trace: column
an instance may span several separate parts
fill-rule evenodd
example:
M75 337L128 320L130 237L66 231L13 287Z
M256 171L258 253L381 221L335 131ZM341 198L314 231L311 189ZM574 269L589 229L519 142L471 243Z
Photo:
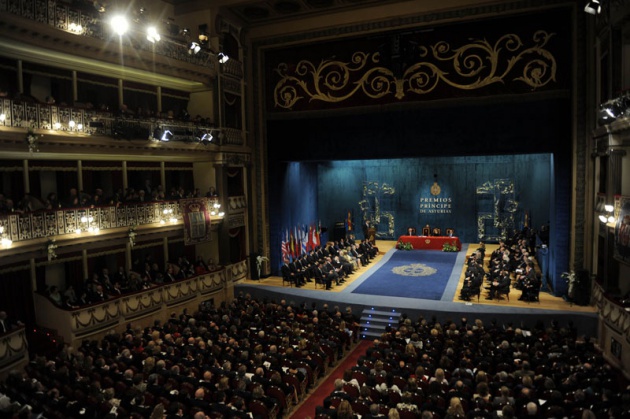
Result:
M29 167L28 160L23 160L23 178L24 190L26 194L30 194L30 182Z

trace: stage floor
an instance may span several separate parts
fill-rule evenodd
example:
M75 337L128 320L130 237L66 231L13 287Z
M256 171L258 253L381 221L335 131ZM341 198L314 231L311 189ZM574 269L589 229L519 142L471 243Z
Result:
M512 288L510 292L510 301L504 300L486 300L483 290L479 301L466 302L459 299L459 293L464 281L465 267L462 263L457 289L450 299L452 303L461 304L466 306L475 305L481 305L489 307L507 307L524 308L536 310L557 310L584 313L597 313L596 307L580 306L567 302L561 297L557 297L544 290L540 292L540 303L530 303L518 300L522 291ZM396 240L389 241L379 240L376 244L379 249L379 254L370 264L359 269L344 283L334 287L328 291L320 287L316 288L314 283L307 283L304 287L298 288L282 285L282 278L278 276L272 276L258 280L244 280L239 283L245 285L272 287L278 288L275 292L290 292L291 294L303 292L323 294L327 295L347 293L350 300L352 296L348 290L354 286L370 269L374 268L386 253L396 247ZM469 256L477 247L477 243L469 244L464 243L461 250ZM496 249L497 245L489 244L486 247L486 254L489 255Z

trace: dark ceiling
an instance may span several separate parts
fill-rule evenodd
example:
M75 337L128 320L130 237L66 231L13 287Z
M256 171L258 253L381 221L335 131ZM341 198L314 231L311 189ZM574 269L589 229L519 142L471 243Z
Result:
M310 15L318 15L354 9L376 4L381 5L389 3L396 3L404 0L255 0L251 1L245 0L227 0L217 2L221 4L221 8L240 18L248 26L263 25L285 20L289 20L297 18L306 17ZM195 0L168 0L168 2L176 6L190 3Z

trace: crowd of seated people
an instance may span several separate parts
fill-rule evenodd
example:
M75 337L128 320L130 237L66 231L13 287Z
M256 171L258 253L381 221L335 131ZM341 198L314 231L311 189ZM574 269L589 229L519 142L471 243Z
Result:
M463 317L459 322L428 320L421 317L415 322L403 314L401 322L383 334L335 384L335 388L316 409L316 419L339 418L340 406L344 404L343 417L380 418L493 418L502 417L571 418L630 418L630 388L620 373L610 366L588 337L578 336L574 325L561 326L553 320L548 326L539 321L527 330L493 321L488 325L477 319L472 325ZM357 381L358 388L350 380Z
M187 189L180 187L173 187L167 192L162 185L153 186L148 179L142 187L119 188L109 196L104 195L103 189L96 187L92 193L73 187L61 198L57 192L50 192L44 197L37 197L28 193L19 199L8 197L0 192L0 214L19 213L25 213L43 210L50 210L68 208L91 208L108 205L120 205L147 202L156 202L168 200L177 200L185 198L217 197L216 189L212 187L204 194L199 188Z
M157 321L147 327L135 327L130 323L123 332L112 332L100 341L85 340L77 349L64 345L57 353L38 356L22 371L12 371L0 388L0 396L5 402L0 408L3 417L21 417L19 412L28 404L31 413L40 413L47 418L148 418L155 405L161 404L168 418L228 418L237 417L262 418L261 406L278 412L278 418L288 411L345 351L350 348L352 337L348 332L358 320L349 307L344 311L334 307L289 303L285 301L255 300L246 295L240 295L217 308L205 306L193 314L184 309L180 314L173 313L166 322Z
M280 271L283 278L298 287L304 286L308 281L323 285L328 291L334 285L339 285L345 282L358 268L366 265L377 255L378 251L371 242L365 239L357 243L351 239L346 240L342 238L337 241L330 241L324 246L318 246L292 259L288 256L284 258Z
M151 288L164 284L183 280L215 271L217 267L211 259L206 262L200 254L192 263L184 256L178 257L176 261L169 261L163 270L159 263L148 257L141 266L137 266L129 272L122 265L112 274L109 268L105 267L95 272L78 287L71 284L67 285L63 290L56 285L51 285L46 292L48 298L61 308L68 309L75 309L87 305L100 303L109 299Z
M518 232L508 240L501 240L498 247L490 254L487 262L484 242L467 258L464 283L460 291L460 299L470 301L472 296L480 295L482 287L488 291L487 299L491 300L497 298L499 294L509 294L512 287L522 291L519 300L524 301L537 301L542 282L535 269L535 261L532 255L529 241L522 232Z

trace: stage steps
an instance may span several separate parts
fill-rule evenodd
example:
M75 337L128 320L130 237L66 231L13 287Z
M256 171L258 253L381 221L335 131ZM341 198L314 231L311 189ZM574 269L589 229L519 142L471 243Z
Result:
M401 313L392 308L366 307L363 311L360 318L360 335L361 339L373 340L381 337L382 334L392 327L397 328Z

